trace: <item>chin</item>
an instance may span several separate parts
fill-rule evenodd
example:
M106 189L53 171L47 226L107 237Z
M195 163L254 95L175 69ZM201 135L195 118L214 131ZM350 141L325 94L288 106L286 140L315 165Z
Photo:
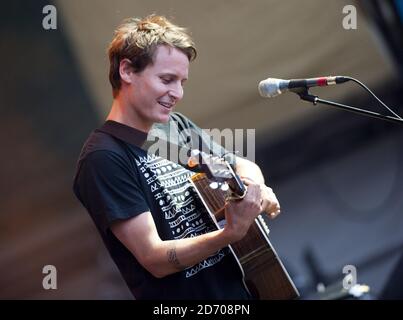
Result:
M168 114L160 116L156 122L161 123L168 123L170 118L170 114L168 112Z

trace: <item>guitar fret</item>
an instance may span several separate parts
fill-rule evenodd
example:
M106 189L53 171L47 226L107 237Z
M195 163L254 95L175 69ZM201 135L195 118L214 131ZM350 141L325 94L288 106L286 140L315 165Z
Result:
M203 195L208 198L209 202L208 200L209 203L212 207L214 212L216 212L218 204L212 193L212 191L210 187L204 179L202 182L201 180L202 191L203 189Z
M211 206L213 209L214 213L215 213L223 209L225 202L222 196L220 197L218 196L222 195L216 191L218 190L212 190L210 186L207 178L200 178L197 180L197 184L199 184L201 188L200 188L204 197L208 198L208 202Z
M225 205L225 201L220 190L213 190L210 188L211 195L217 205L215 212L216 211L220 209ZM207 181L206 182L207 184Z

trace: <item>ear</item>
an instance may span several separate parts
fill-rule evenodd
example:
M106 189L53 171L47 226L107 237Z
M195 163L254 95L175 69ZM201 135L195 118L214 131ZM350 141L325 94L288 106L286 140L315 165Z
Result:
M132 81L131 77L130 75L134 72L132 66L132 65L129 59L125 58L120 61L119 68L119 72L121 80L127 83L131 83Z

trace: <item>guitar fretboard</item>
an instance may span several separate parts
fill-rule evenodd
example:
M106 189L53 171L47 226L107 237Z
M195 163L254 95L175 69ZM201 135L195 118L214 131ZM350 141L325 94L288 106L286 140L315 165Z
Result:
M236 243L231 244L235 257L238 259L240 266L243 271L246 284L253 296L259 299L293 299L298 297L298 292L268 239L268 235L269 231L263 218L260 214L251 226L244 238ZM226 192L219 189L212 189L210 185L212 181L208 179L206 175L202 173L194 174L191 179L201 199L216 222L217 226L220 227L220 221L224 223L225 213Z

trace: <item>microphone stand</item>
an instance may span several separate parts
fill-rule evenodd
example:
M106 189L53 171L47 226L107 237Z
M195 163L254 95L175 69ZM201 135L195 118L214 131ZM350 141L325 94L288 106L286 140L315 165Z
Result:
M321 99L317 96L310 94L306 88L301 89L297 89L289 90L299 95L302 100L307 101L313 103L313 105L317 105L319 103L332 106L351 112L365 115L371 117L380 119L391 122L398 123L403 125L403 120L395 117L390 116L386 116L375 112L369 111L346 105L327 100Z

